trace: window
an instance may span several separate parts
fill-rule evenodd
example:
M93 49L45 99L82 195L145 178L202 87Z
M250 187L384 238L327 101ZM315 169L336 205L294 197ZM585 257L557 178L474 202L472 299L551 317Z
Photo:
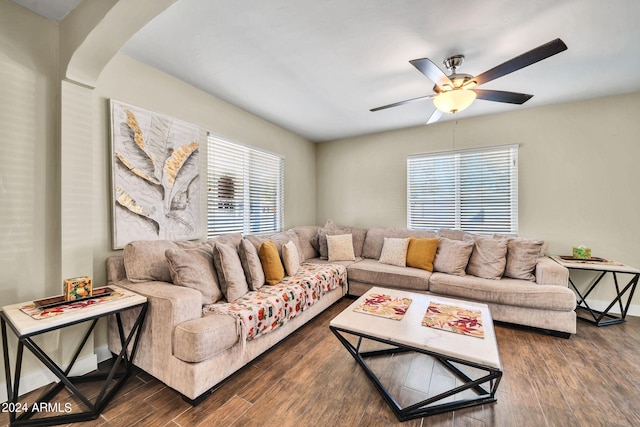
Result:
M250 234L283 231L283 189L284 161L283 157L224 140L208 134L208 176L207 219L208 237L235 232Z
M505 146L430 154L412 155L407 158L407 195L408 229L428 229L451 228L480 233L488 233L517 234L517 207L518 145Z

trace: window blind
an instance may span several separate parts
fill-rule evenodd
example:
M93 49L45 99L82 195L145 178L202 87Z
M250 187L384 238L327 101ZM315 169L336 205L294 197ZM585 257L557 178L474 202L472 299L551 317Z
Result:
M429 154L412 155L407 158L407 203L408 227L414 229L428 229L451 228L480 233L517 234L518 202L518 145L504 146Z
M207 220L208 236L237 232L251 234L282 231L283 221L284 158L280 156L221 139L209 134L208 141L208 179Z

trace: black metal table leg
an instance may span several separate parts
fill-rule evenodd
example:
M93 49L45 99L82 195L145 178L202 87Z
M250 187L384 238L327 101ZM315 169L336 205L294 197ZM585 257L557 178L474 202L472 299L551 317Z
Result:
M383 339L330 326L329 328L362 368L399 420L403 421L497 401L496 394L502 374L501 370L480 365L470 362L441 355L421 349L403 345ZM404 407L395 399L366 362L367 358L390 354L400 353L401 352L417 352L431 356L442 362L444 366L451 370L463 383L456 387L408 406ZM391 348L366 352L360 352L360 343L365 339L389 345ZM457 363L484 371L486 375L473 379L452 364ZM466 390L473 390L478 396L474 398L460 399L453 402L442 403L442 401ZM353 336L358 338L358 343L355 347L345 338L344 334ZM481 386L486 383L490 384L488 389Z
M618 281L618 274L625 274L621 272L611 271L602 271L594 282L589 285L585 293L583 295L570 277L569 282L578 297L576 311L581 310L587 312L589 317L578 316L578 319L588 322L597 326L603 326L616 324L625 322L627 313L637 285L640 274L633 274L630 280L625 286L621 288ZM594 309L587 303L586 299L590 293L594 290L606 273L611 273L613 277L616 292L616 296L605 309L601 311ZM621 312L619 316L609 312L617 304ZM622 300L628 292L626 303Z
M63 370L34 342L33 337L59 328L52 328L21 336L9 322L10 327L18 339L15 370L12 376L9 358L7 331L7 323L4 313L0 313L3 351L8 400L14 409L18 408L18 398L24 347L28 348L60 381L50 388L43 391L33 404L20 408L25 410L15 411L10 411L10 426L47 426L92 420L98 417L107 404L128 378L134 369L132 362L137 351L139 334L146 316L147 302L144 303L70 323L64 326L92 321L92 323L82 338L67 368ZM85 346L99 319L114 314L118 318L120 340L124 344L120 353L114 357L113 364L109 372L82 376L68 376ZM34 418L40 404L48 404L55 395L65 388L78 398L89 410L76 413L67 413L50 417ZM98 380L105 381L94 402L90 401L85 394L80 391L76 385L78 383ZM120 312L140 307L140 312L127 335L121 325ZM120 362L125 369L119 372ZM118 379L115 383L111 384L114 379Z

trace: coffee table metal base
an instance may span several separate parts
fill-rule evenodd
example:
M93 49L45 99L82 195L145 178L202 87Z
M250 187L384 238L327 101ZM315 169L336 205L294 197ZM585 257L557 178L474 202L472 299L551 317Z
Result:
M450 357L383 339L331 326L330 329L363 369L399 420L403 421L437 414L496 401L496 393L502 374L501 370ZM458 377L463 384L441 393L405 407L401 406L398 401L394 398L366 362L367 358L403 352L416 352L428 355L439 361ZM363 339L366 339L389 345L389 349L362 352L360 349ZM453 364L454 363L472 367L487 373L483 377L473 379ZM467 390L473 390L478 397L457 400L452 402L441 402L451 397ZM353 345L346 337L348 335L357 337L357 344Z

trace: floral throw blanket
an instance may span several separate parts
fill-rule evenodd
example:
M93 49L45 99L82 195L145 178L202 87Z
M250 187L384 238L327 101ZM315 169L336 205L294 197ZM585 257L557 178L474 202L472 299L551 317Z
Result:
M231 303L226 302L207 305L203 306L203 314L212 313L229 315L236 318L243 344L261 335L274 330L314 304L328 292L346 283L346 269L343 265L323 264L313 264L303 263L297 273L293 276L285 277L282 282L275 286L265 285L258 290L249 292L242 297Z

